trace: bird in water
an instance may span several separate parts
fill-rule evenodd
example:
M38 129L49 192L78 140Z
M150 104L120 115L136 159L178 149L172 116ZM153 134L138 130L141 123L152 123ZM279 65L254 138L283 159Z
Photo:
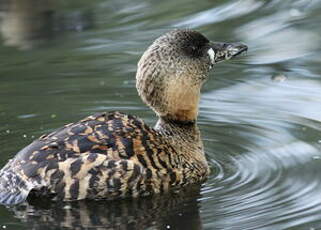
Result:
M18 152L16 156L5 165L0 172L0 203L7 205L14 205L24 202L28 196L39 196L54 200L71 201L85 199L110 199L145 196L162 193L189 185L203 182L209 174L209 167L205 157L203 145L197 124L198 108L201 86L207 80L210 71L216 63L232 58L247 50L247 46L240 43L227 43L211 42L199 32L191 30L173 30L156 39L144 53L139 62L136 77L136 87L141 98L158 115L158 121L154 128L150 127L137 117L118 112L106 112L90 116L78 122L69 124L49 134L42 136Z

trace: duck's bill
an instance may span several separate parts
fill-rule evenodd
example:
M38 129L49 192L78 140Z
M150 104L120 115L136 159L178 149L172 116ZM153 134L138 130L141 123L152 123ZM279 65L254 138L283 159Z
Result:
M241 43L229 43L215 42L211 42L210 45L211 48L210 48L209 52L212 53L213 59L212 57L213 64L226 60L228 60L237 56L248 50L248 47L245 45ZM212 52L211 50L212 48Z

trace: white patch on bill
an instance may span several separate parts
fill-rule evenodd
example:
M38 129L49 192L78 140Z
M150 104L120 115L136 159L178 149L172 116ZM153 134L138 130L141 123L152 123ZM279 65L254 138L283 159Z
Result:
M211 48L210 48L207 53L208 53L209 56L212 64L216 63L215 62L215 53L213 49Z

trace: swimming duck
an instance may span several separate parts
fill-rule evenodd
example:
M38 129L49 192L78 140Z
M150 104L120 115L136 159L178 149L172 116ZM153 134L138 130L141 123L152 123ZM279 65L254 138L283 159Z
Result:
M159 118L154 128L150 127L137 117L119 112L106 112L90 116L78 122L67 125L49 134L42 136L18 152L16 156L5 165L0 172L0 203L7 205L14 205L25 201L29 195L47 197L54 200L70 201L84 199L110 199L145 196L166 192L172 189L178 189L186 185L204 182L209 174L209 167L205 157L203 145L196 122L200 97L200 90L214 64L232 58L247 50L247 46L239 43L223 43L211 42L199 32L191 30L173 30L163 35L154 41L144 53L139 62L136 77L136 85L139 95L146 104L153 109Z

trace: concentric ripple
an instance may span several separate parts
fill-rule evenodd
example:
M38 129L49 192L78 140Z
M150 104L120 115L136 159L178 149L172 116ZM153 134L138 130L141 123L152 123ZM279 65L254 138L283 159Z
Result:
M319 137L321 112L320 107L321 96L316 93L321 91L321 85L313 84L308 80L297 80L293 79L281 84L265 80L257 81L256 85L250 84L240 84L206 94L201 107L206 111L202 123L206 124L206 136L216 137L213 139L206 139L209 147L211 162L214 169L214 174L202 191L205 211L211 206L211 211L203 213L205 220L214 216L219 220L205 226L210 229L280 229L304 226L316 221L320 222L321 200L320 194L321 188L321 167L321 147ZM233 132L229 132L226 128L208 127L210 120L215 121L215 117L222 125L232 127ZM217 143L231 142L230 146L218 149ZM306 141L304 135L313 135L315 140ZM216 146L215 152L211 152L212 146ZM212 129L222 133L213 134ZM279 103L282 99L289 103ZM247 93L239 96L239 92ZM291 94L292 89L297 91ZM238 147L235 143L241 143ZM305 103L308 98L309 103Z

